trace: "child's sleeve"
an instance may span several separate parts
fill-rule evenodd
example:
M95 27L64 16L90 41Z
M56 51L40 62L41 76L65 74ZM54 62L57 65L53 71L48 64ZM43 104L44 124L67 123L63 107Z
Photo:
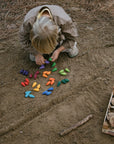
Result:
M72 19L71 21L67 21L65 24L61 25L61 31L65 38L65 39L62 44L62 47L63 45L65 49L68 49L73 47L75 42L76 42L76 37L78 36L77 31L76 25L72 22Z

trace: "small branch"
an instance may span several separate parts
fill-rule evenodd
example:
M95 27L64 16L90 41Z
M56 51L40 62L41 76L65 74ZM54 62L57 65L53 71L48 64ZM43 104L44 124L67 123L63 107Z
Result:
M7 17L10 12L10 11L9 9L5 16L5 27L6 25L6 21Z
M67 134L78 127L82 125L91 119L93 116L91 114L87 116L87 117L80 121L76 124L66 129L59 133L60 136L63 136Z
M17 16L14 20L16 21L23 16L21 15Z
M12 33L7 33L7 34L2 36L1 38L0 36L0 41L6 39L10 37L10 38L15 35L17 34L18 30L15 30L17 31L13 31Z

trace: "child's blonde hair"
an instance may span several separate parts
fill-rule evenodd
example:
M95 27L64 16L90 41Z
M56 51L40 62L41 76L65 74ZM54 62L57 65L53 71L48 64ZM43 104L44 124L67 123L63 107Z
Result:
M58 32L58 28L55 24L51 18L45 16L41 16L41 17L36 19L36 21L33 25L33 27L31 31L30 37L33 48L34 46L37 50L37 51L43 54L48 54L52 53L56 46L57 46Z

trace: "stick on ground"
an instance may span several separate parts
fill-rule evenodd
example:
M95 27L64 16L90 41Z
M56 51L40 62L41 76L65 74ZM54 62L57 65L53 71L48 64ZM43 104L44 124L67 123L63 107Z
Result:
M91 114L87 116L87 117L80 121L76 124L66 129L59 133L60 136L63 136L67 134L78 127L82 125L92 118L93 116Z

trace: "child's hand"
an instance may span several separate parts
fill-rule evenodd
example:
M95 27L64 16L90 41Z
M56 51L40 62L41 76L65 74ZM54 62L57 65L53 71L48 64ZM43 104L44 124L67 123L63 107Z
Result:
M58 57L61 51L62 53L62 51L66 49L62 46L59 47L59 48L55 50L51 57L52 58L52 62L58 59Z
M41 55L39 53L36 57L35 55L35 60L37 65L41 65L45 64L45 60L47 59L43 59L45 58Z
M58 50L55 50L51 57L52 58L52 62L53 62L58 59L58 57L60 53L61 52L57 49Z

